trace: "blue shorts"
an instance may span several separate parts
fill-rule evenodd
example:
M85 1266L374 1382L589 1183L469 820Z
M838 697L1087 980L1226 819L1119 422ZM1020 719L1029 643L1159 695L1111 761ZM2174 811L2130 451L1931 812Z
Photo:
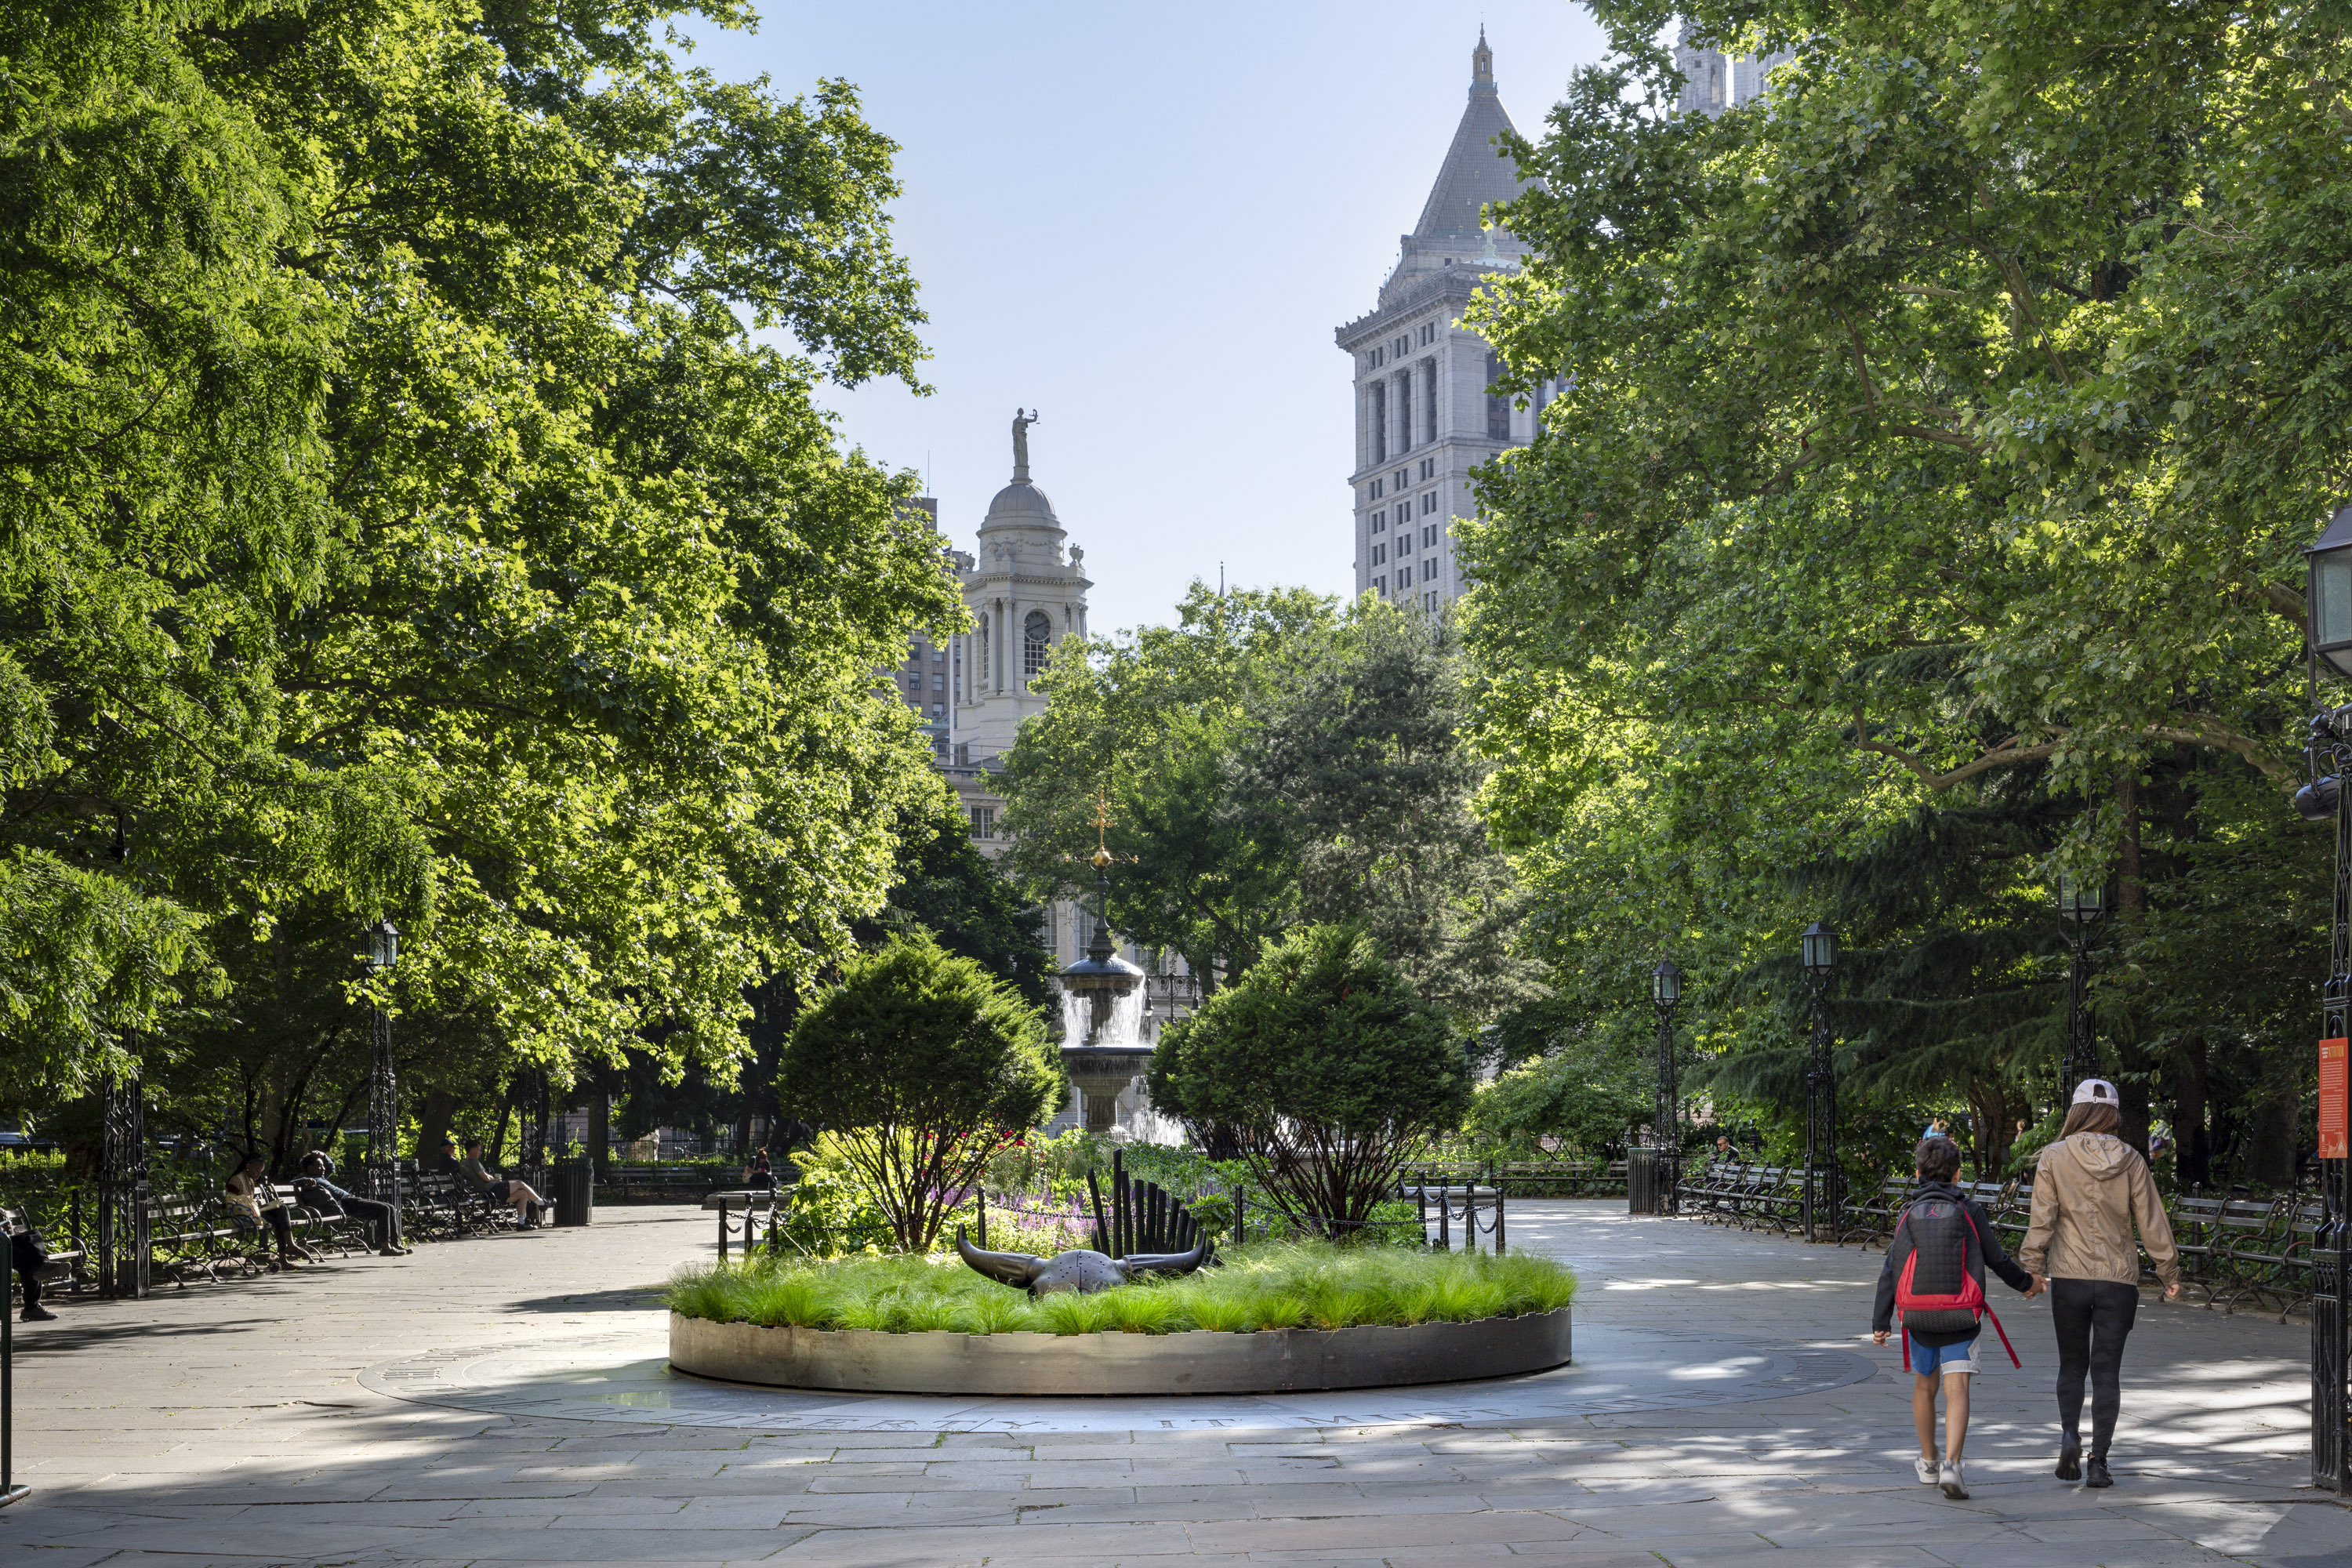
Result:
M1977 1336L1972 1335L1967 1340L1934 1348L1923 1346L1913 1337L1908 1343L1911 1370L1919 1375L1937 1376L1951 1373L1976 1374L1979 1370L1976 1358Z

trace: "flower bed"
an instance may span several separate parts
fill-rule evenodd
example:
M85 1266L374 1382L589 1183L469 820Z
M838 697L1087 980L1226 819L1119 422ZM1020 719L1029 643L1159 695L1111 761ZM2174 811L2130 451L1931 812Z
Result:
M667 1289L668 1305L679 1317L782 1328L980 1335L1028 1332L1067 1336L1106 1332L1162 1335L1194 1331L1236 1333L1469 1322L1551 1313L1570 1305L1577 1285L1572 1272L1548 1259L1524 1255L1435 1254L1395 1248L1341 1248L1317 1243L1260 1245L1226 1251L1221 1266L1173 1279L1139 1283L1088 1296L1059 1293L1035 1300L971 1271L958 1258L896 1257L705 1268L678 1275Z

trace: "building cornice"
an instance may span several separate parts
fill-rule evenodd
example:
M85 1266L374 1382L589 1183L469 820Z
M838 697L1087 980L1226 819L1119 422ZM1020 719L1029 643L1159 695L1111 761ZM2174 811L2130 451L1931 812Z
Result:
M1389 331L1405 317L1421 314L1433 301L1443 299L1467 303L1478 283L1491 273L1502 273L1501 268L1483 268L1473 265L1437 269L1426 275L1427 280L1411 283L1399 300L1335 329L1335 342L1343 349L1355 353L1370 340Z

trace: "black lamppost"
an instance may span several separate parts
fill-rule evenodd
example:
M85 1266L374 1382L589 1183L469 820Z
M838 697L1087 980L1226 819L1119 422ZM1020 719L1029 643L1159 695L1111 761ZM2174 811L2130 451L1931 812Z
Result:
M1811 992L1811 1058L1807 1076L1806 1167L1802 1203L1802 1225L1806 1240L1816 1241L1825 1230L1833 1238L1838 1233L1842 1197L1836 1143L1836 1094L1826 997L1836 969L1838 937L1826 922L1816 921L1801 934L1801 963Z
M388 1016L382 1004L380 985L396 962L399 932L388 919L381 919L365 930L364 960L378 989L373 1010L373 1054L368 1129L367 1181L369 1197L394 1205L392 1245L399 1245L399 1186L397 1170L398 1100Z
M1662 958L1652 973L1653 997L1658 1019L1656 1089L1653 1126L1659 1164L1656 1212L1670 1214L1677 1211L1680 1142L1677 1068L1674 1047L1673 1019L1680 1000L1682 973L1670 958Z
M2352 1217L2347 1212L2347 1166L2345 1131L2345 1044L2352 1018L2352 795L2341 784L2352 763L2352 705L2315 712L2310 725L2306 759L2311 780L2295 797L2304 816L2335 823L2335 870L2329 970L2323 994L2318 1159L2323 1215L2312 1241L2312 1447L2314 1485L2338 1493L2352 1492L2352 1440L2347 1440L2347 1281L2352 1275ZM2314 705L2319 665L2352 679L2352 505L2336 511L2307 554L2307 653Z
M2075 1086L2085 1078L2097 1076L2098 1059L2091 1020L2086 1005L2087 947L2091 927L2105 912L2105 883L2085 884L2062 871L2058 882L2058 910L2069 951L2068 1006L2060 1077L2060 1104L2069 1103Z

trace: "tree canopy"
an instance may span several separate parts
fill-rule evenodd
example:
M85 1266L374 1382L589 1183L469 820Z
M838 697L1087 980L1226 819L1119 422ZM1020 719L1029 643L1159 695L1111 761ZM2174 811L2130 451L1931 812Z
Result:
M973 960L947 953L928 936L915 932L845 963L838 984L815 996L789 1036L777 1071L782 1116L826 1129L893 1226L900 1250L927 1251L950 1212L964 1200L989 1158L1045 1118L1067 1088L1047 1048L1042 1016L1010 984L989 973Z
M1112 922L1140 943L1181 952L1194 974L1238 977L1287 929L1303 923L1352 921L1366 930L1424 995L1466 1017L1485 1017L1528 994L1534 981L1509 944L1522 904L1508 866L1473 806L1486 770L1460 734L1469 699L1465 658L1446 621L1369 599L1345 607L1297 589L1213 591L1195 582L1174 625L1078 645L1042 679L1053 706L1024 725L1003 774L1012 868L1045 888L1077 889L1094 843L1097 790L1108 798Z
M1147 1080L1156 1108L1183 1120L1204 1147L1232 1142L1275 1204L1293 1224L1344 1239L1355 1239L1376 1205L1394 1192L1398 1169L1423 1137L1454 1130L1470 1103L1470 1071L1465 1055L1440 1011L1419 998L1403 973L1359 928L1330 924L1302 927L1272 946L1241 979L1166 1029Z
M1740 1058L1717 1081L1785 1102L1796 1089L1794 930L1826 912L1856 936L1840 1023L1860 1085L1966 1093L2000 1135L2048 1092L2063 995L2051 877L2115 878L2117 916L2101 940L2098 1020L2138 1136L2157 1104L2201 1138L2208 1067L2231 1075L2242 1154L2275 1180L2294 1133L2295 1062L2307 1046L2326 848L2288 812L2303 704L2299 550L2346 485L2352 391L2340 332L2352 279L2339 239L2351 197L2346 30L2324 6L2252 13L2155 5L1709 4L1675 6L1698 40L1744 53L1792 49L1766 96L1719 116L1676 115L1664 5L1603 0L1613 57L1578 74L1539 140L1510 149L1539 183L1499 215L1534 254L1472 309L1528 399L1553 386L1534 445L1489 467L1465 541L1482 744L1499 759L1491 816L1546 889L1541 926L1568 987L1622 1012L1660 946L1707 981L1702 1037ZM2221 911L2221 877L2252 873L2259 920Z
M405 1016L403 1041L454 1027L503 1061L571 1079L583 1061L649 1051L664 1071L732 1076L745 984L774 972L813 976L884 898L903 812L940 791L909 714L873 681L917 626L951 627L962 614L929 531L901 515L912 482L840 449L814 396L819 381L894 377L919 389L915 284L889 242L892 148L838 80L795 98L690 67L659 5L219 3L47 0L0 18L10 89L0 107L0 1088L19 1106L77 1092L97 1073L194 1065L205 1039L285 1038L272 1095L352 1037L356 926L386 914L404 928L402 964L380 994ZM699 14L743 26L750 12L721 3Z

